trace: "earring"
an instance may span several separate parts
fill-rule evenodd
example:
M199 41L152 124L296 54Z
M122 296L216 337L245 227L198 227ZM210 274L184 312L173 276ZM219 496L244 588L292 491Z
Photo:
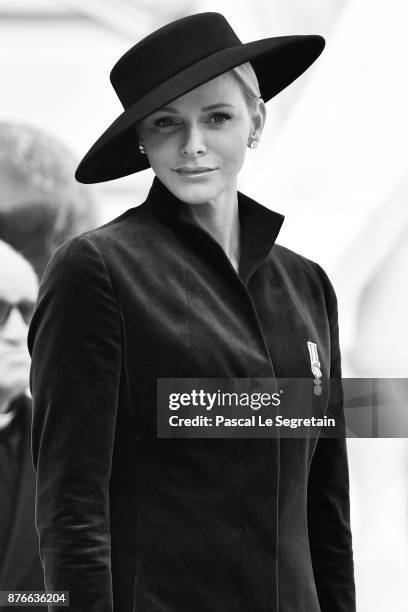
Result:
M258 141L254 140L249 144L249 147L252 149L254 149L258 147Z
M138 147L141 154L146 154L146 152L143 144L139 144Z

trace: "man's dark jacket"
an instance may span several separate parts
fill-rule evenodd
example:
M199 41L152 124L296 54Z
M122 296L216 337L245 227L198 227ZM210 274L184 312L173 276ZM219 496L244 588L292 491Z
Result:
M249 439L165 439L156 437L156 378L176 378L313 378L307 341L317 344L323 377L341 377L336 296L322 267L274 242L284 218L239 192L239 214L242 233L242 252L238 275L221 247L193 217L188 206L175 198L156 177L146 201L105 225L66 242L53 257L45 272L29 334L29 348L32 355L31 386L34 402L33 429L33 457L37 475L37 526L47 589L70 590L71 612L351 612L355 611L352 549L349 516L349 483L345 439Z
M31 441L32 409L31 400L25 395L20 395L12 401L12 409L15 413L12 425L14 432L18 435L17 457L18 471L13 498L12 510L13 514L11 524L8 528L8 536L4 550L0 550L0 591L44 591L44 577L38 550L38 538L35 526L35 473L32 462ZM44 611L44 606L19 606L18 610ZM15 610L15 606L0 606L1 610Z

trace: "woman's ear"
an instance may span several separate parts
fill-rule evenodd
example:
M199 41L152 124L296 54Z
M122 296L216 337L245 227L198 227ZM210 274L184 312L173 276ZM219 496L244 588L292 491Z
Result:
M257 105L252 115L252 127L250 135L250 139L258 143L260 139L262 133L266 118L266 107L265 103L261 97L257 102Z

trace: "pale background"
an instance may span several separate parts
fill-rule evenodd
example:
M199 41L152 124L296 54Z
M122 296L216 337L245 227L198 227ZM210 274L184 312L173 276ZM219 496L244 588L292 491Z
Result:
M326 47L321 57L305 75L268 104L268 120L259 149L248 152L248 161L240 176L240 189L286 217L278 242L320 263L330 276L338 297L344 377L408 377L407 339L408 209L408 83L406 61L408 54L408 5L404 0L216 0L175 0L166 3L149 0L0 0L0 120L22 121L41 128L60 139L79 159L122 109L109 82L109 71L118 58L137 40L168 21L190 13L212 10L224 13L243 42L267 36L318 33L326 37ZM358 612L407 612L408 602L405 583L408 575L408 444L406 439L348 440ZM150 170L128 178L88 187L100 206L100 223L143 201L152 178Z

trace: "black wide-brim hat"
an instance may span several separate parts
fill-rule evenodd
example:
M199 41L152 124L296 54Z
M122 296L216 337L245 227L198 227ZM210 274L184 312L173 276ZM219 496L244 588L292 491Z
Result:
M325 43L324 38L318 35L293 35L267 38L243 44L225 18L220 13L206 12L185 17L172 22L155 31L136 44L119 59L110 73L110 80L123 106L124 110L91 147L78 166L74 177L81 183L95 183L111 180L144 170L150 166L147 156L140 153L135 124L172 101L210 80L249 60L258 78L261 95L265 102L275 96L296 79L313 63L323 50Z

